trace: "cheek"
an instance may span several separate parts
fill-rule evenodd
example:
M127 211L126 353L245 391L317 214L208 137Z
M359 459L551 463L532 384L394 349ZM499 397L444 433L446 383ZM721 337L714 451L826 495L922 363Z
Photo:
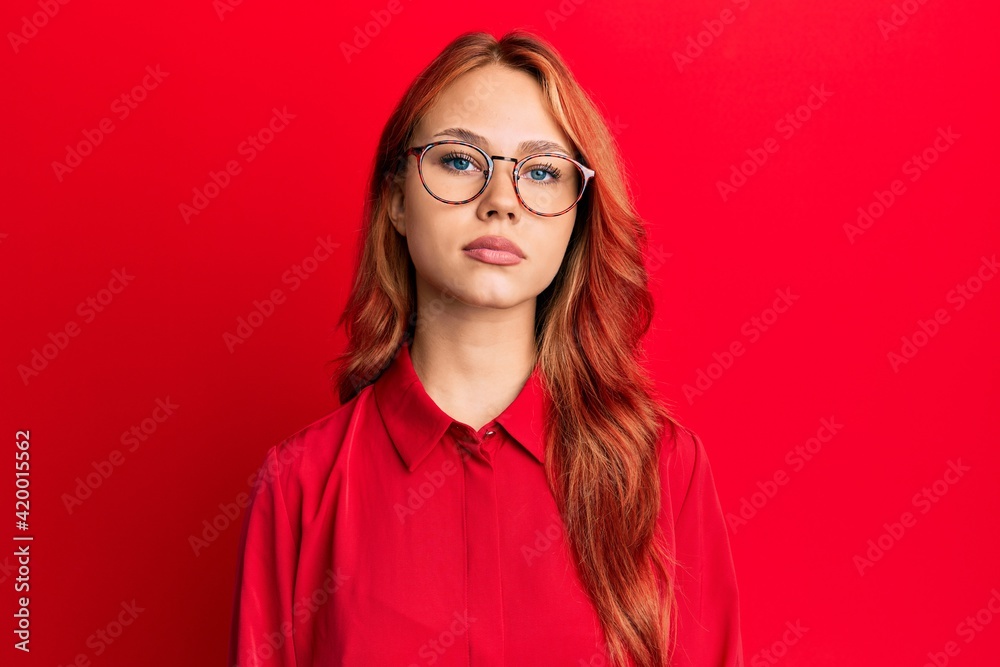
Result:
M418 272L425 273L432 270L441 263L442 255L441 240L436 232L426 219L418 218L411 218L407 233L407 244L411 257Z
M534 240L532 246L535 250L536 264L537 270L547 280L554 278L562 264L566 252L573 227L572 221L564 222L558 229L554 229Z
M443 211L431 204L421 202L409 207L407 211L407 228L406 241L411 258L418 273L426 277L445 273L459 258L458 241L453 230L457 228L449 223L448 211Z
M562 258L568 248L570 238L574 229L575 223L575 211L567 215L566 219L561 220L547 231L546 248L550 249L550 253L554 256L557 263L561 263Z

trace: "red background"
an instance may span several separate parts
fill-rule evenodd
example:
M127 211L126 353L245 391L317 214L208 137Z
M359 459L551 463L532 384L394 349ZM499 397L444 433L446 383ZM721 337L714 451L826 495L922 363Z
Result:
M96 665L222 664L226 652L240 516L196 556L188 541L242 493L268 447L337 407L325 365L344 344L335 322L345 301L368 171L382 124L409 82L457 33L525 27L551 39L612 124L633 178L639 211L647 218L658 312L646 345L658 386L709 450L723 509L737 516L745 499L761 506L730 532L740 585L747 665L924 665L932 653L956 666L995 665L1000 654L1000 618L970 634L958 625L984 608L1000 582L998 553L998 404L996 332L1000 279L976 283L977 270L998 252L996 82L998 9L990 3L858 1L811 3L743 1L479 3L474 11L423 0L355 3L351 7L245 1L222 13L210 1L158 4L68 2L34 31L23 22L41 11L39 2L13 0L3 10L4 142L0 260L4 289L3 429L10 472L16 429L31 430L31 656L13 650L12 545L0 557L4 664L69 664L82 653ZM187 225L178 209L232 159L242 169ZM277 288L286 299L231 353L222 337ZM52 166L107 117L115 128L61 181ZM770 137L778 148L724 201L716 185ZM62 498L117 449L124 460L70 514ZM915 520L862 575L854 561L908 510ZM339 247L294 289L281 277L328 236ZM274 107L295 116L251 162L239 145L268 124ZM906 190L859 236L844 230L898 178ZM23 381L18 369L71 322L80 328L37 374ZM970 469L922 514L913 498L959 460ZM153 416L157 398L179 406L132 452L120 435ZM110 646L87 641L133 600L143 610ZM158 65L165 74L125 118L111 105ZM940 127L959 135L915 181L905 163L932 146ZM843 426L799 469L787 455L816 435L825 417ZM121 268L135 277L88 321L77 305L97 297ZM946 321L895 369L889 358L942 308ZM799 298L757 335L754 322L786 287ZM373 20L372 11L388 20L348 62L341 47ZM13 545L13 473L3 476L4 542ZM676 58L703 30L701 52L679 66ZM959 308L954 289L970 280L976 294ZM790 137L778 122L797 111L804 120ZM713 377L702 393L687 398L701 371ZM815 85L832 95L803 110ZM787 483L752 496L781 470ZM743 353L712 367L738 341ZM785 633L787 622L809 629L800 637Z

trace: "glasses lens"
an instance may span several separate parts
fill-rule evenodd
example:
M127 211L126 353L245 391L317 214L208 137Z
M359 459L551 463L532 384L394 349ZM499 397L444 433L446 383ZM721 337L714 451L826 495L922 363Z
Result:
M421 169L425 186L436 196L449 202L457 203L470 200L481 191L485 182L488 163L484 154L468 146L457 144L440 144L430 148L424 155ZM579 199L583 182L582 174L572 161L556 156L539 156L533 158L521 166L518 190L524 203L530 208L541 214L558 214L569 208Z
M520 167L518 189L525 204L532 209L542 214L558 214L572 206L580 197L583 180L581 173L575 164L569 160L558 156L539 156L531 159Z
M424 155L421 170L425 185L435 196L450 202L461 202L471 199L481 190L485 182L488 163L484 155L478 151L467 146L456 144L440 144L430 148Z

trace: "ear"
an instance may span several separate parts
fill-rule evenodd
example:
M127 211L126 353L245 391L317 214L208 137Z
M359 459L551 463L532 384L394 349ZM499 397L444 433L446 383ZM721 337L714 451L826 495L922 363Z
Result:
M403 188L404 182L403 178L397 177L391 179L388 206L388 212L391 223L399 234L405 237L405 197Z

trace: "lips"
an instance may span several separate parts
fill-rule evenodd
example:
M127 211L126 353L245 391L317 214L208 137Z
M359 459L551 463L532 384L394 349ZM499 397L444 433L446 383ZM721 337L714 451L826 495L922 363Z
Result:
M524 254L518 246L507 238L499 236L481 236L464 247L463 250L483 249L494 250L511 253L521 258L524 258Z

